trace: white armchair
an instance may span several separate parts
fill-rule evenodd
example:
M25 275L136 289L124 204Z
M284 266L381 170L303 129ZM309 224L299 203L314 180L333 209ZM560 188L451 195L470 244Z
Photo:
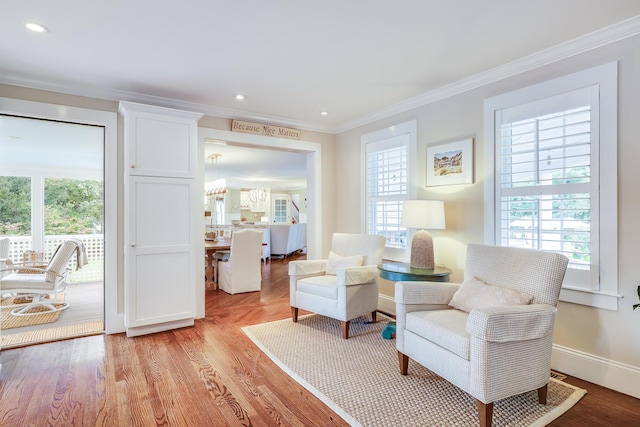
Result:
M409 358L414 360L468 393L476 399L481 426L491 426L494 401L537 389L539 402L545 404L550 371L553 331L558 299L568 260L565 256L553 253L523 249L469 244L463 284L424 282L397 282L395 288L396 310L396 341L401 375L407 375Z
M350 320L370 312L375 323L378 300L378 266L381 262L385 243L385 237L361 234L335 233L332 238L332 247L328 259L293 261L289 263L290 289L290 302L293 322L298 322L298 309L310 311L318 314L340 320L343 338L348 339Z

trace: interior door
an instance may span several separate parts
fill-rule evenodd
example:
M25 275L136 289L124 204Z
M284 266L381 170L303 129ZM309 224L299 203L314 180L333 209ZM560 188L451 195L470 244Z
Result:
M284 194L272 193L272 209L274 221L276 223L291 223L291 196L288 194Z

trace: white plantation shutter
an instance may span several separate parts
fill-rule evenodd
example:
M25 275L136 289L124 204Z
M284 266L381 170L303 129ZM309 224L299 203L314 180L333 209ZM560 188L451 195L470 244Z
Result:
M504 246L521 247L561 253L569 258L568 280L590 290L599 290L598 259L599 255L598 230L598 210L591 207L598 207L598 167L599 135L597 124L598 100L598 89L595 85L496 112L496 242Z
M410 138L408 134L366 144L366 233L385 236L387 241L385 246L395 248L405 248L407 241L407 233L405 228L400 227L400 223L403 201L409 198L409 176L408 158Z
M535 115L510 121L509 110L499 113L499 153L496 159L496 173L500 184L497 210L497 240L504 246L526 247L563 253L570 258L570 267L589 271L592 252L591 222L598 219L591 216L592 199L597 197L597 191L591 194L591 182L598 182L597 168L592 168L592 160L597 164L598 142L597 133L592 137L592 122L591 91L587 88L559 97L536 102L525 106ZM534 113L547 110L550 104L557 110L539 115Z

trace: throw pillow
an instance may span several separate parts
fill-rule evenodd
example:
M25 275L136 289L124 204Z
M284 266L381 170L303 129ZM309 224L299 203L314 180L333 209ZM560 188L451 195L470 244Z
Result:
M534 297L530 295L507 288L489 285L474 277L464 281L454 295L449 304L452 307L467 312L469 312L475 308L481 308L512 305L528 305Z
M343 256L336 253L331 250L329 254L325 275L336 275L338 269L342 270L353 267L361 266L364 259L364 255Z

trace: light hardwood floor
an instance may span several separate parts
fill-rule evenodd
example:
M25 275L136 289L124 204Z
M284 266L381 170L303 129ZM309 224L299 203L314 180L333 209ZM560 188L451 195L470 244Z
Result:
M167 425L175 426L347 426L345 422L315 397L279 369L239 329L244 326L290 317L287 269L289 260L275 260L263 267L263 291L231 296L221 291L209 291L206 296L206 318L196 321L195 326L136 338L128 338L122 334L81 338L2 351L0 378L0 426L30 425L133 426ZM555 426L628 426L640 424L640 400L568 376L565 381L587 389L588 393L574 408L551 424Z

